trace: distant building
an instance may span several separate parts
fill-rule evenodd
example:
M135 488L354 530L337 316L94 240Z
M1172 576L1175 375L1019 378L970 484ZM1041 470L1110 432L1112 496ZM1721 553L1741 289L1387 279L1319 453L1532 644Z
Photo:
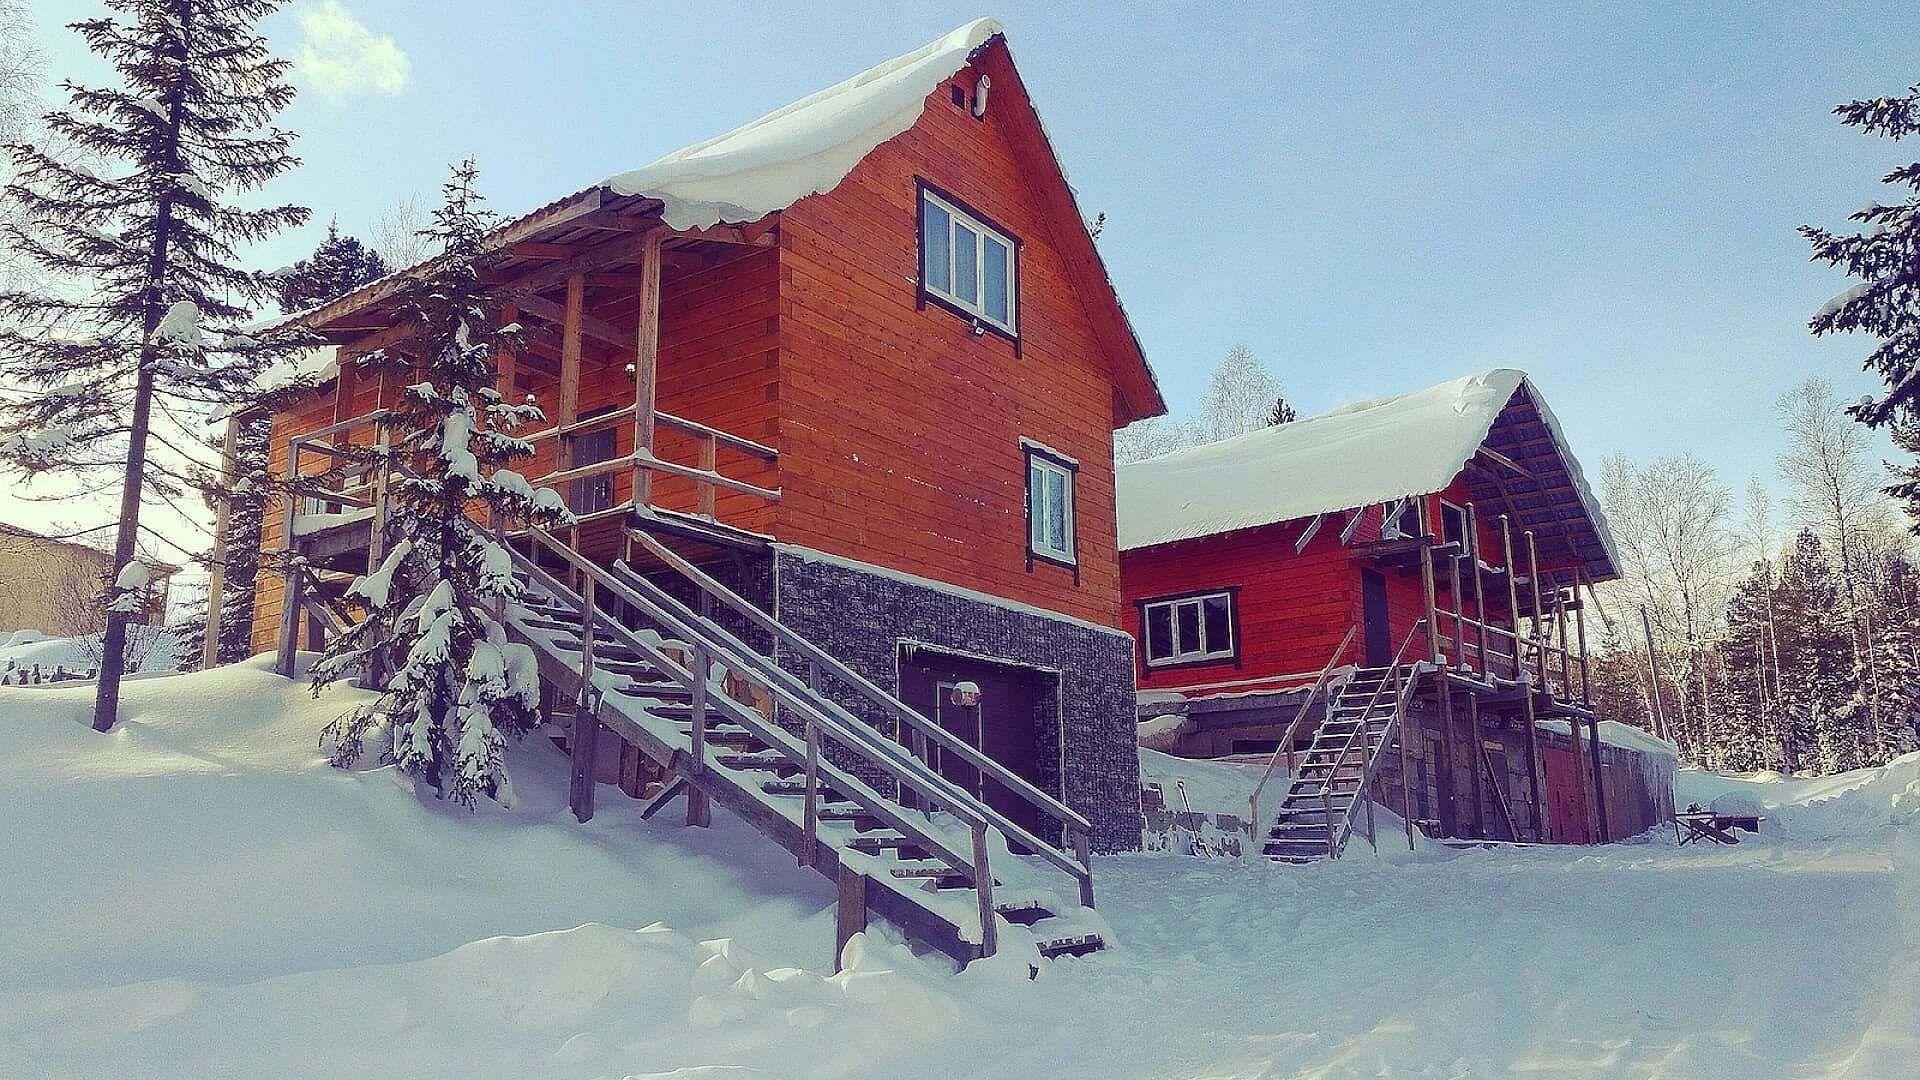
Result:
M17 526L0 523L0 631L30 629L56 636L74 636L103 630L106 619L98 598L106 586L112 565L112 553L81 543L47 537ZM178 567L146 560L150 570L148 603L135 622L154 625L165 619L169 579Z

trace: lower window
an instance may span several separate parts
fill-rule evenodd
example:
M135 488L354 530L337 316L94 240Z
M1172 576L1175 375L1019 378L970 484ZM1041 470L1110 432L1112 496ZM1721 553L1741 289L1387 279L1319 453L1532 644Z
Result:
M1142 621L1146 658L1149 667L1236 658L1233 609L1234 596L1231 590L1166 599L1145 601L1142 605Z

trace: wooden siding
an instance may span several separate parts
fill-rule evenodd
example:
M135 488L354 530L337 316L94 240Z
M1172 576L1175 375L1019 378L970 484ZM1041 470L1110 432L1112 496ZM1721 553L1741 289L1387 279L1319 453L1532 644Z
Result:
M1138 601L1217 588L1238 587L1239 659L1143 671L1139 683L1140 689L1171 689L1319 671L1347 631L1360 617L1359 577L1348 550L1339 545L1338 528L1323 528L1298 556L1293 548L1308 522L1298 521L1174 543L1124 554L1125 626L1140 641ZM1358 656L1357 639L1349 655Z
M1049 215L1034 184L1055 183L1050 164L1023 156L1016 137L1025 103L1003 92L1005 49L989 48L953 81L970 89L982 69L994 77L993 104L982 121L951 102L949 83L937 88L917 125L875 150L829 195L802 200L781 217L782 338L786 356L780 393L784 492L776 532L782 539L1111 625L1119 625L1119 595L1111 437L1115 379L1049 230L1082 228ZM954 195L1019 238L1019 349L1002 335L972 335L967 321L935 305L917 307L917 177ZM1080 571L1026 559L1024 436L1078 459L1075 515Z

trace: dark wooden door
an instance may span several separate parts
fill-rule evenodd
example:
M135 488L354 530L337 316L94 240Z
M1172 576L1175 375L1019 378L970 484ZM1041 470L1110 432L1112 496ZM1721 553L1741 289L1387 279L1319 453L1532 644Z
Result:
M1368 666L1383 666L1392 662L1394 650L1391 628L1389 622L1387 581L1380 572L1369 569L1361 569L1361 578L1363 597L1363 619L1366 662Z
M1040 756L1034 710L1038 700L1033 681L1036 674L1014 667L917 650L901 667L902 700L1016 775L1037 786ZM925 758L946 778L983 798L986 803L1031 831L1041 824L1030 803L951 753L938 753L930 747ZM978 704L966 705L956 701L956 689L979 688ZM915 745L908 732L901 732L902 742Z
M1446 744L1443 738L1435 736L1428 739L1427 760L1433 788L1432 802L1429 816L1439 823L1440 834L1444 836L1454 835L1453 829L1452 796L1453 770L1446 758Z

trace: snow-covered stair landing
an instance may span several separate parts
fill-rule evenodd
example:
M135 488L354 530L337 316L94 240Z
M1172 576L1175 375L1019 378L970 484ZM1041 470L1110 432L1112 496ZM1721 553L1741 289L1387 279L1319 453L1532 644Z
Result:
M1263 845L1263 854L1276 861L1307 863L1338 856L1354 826L1353 813L1381 760L1398 735L1400 722L1417 674L1417 665L1360 669L1332 700L1295 775Z
M970 793L954 786L897 742L860 720L821 689L820 667L802 679L621 563L609 572L545 537L535 538L582 583L577 591L516 549L513 556L528 599L507 613L509 633L535 650L545 680L672 775L663 803L684 784L690 820L700 820L710 799L839 884L842 939L871 912L962 962L1030 942L1035 959L1102 949L1110 933L1093 910L1085 819L1041 794L1038 806L1076 836L1074 856L1036 838ZM730 604L746 603L689 566L696 583ZM583 614L590 604L598 612L588 635ZM779 704L781 723L764 714L768 702Z

